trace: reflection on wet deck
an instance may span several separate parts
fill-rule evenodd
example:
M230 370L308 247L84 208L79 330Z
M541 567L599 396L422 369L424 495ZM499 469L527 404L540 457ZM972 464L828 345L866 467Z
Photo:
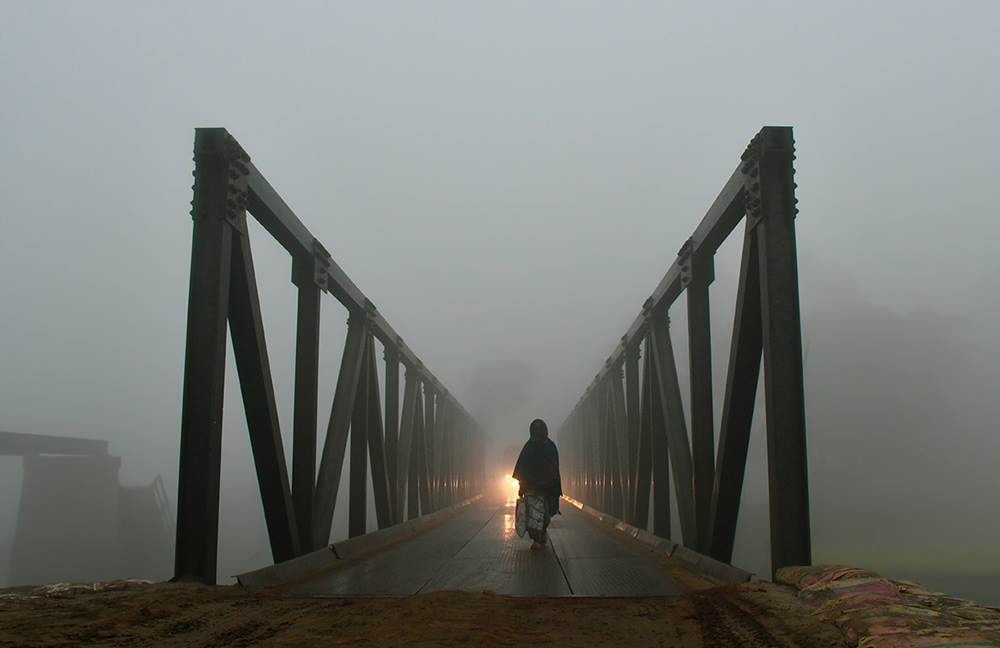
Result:
M287 594L303 596L381 596L404 595L443 590L486 591L519 596L649 596L681 594L692 579L678 579L678 570L686 570L665 554L602 525L565 502L549 528L550 545L540 550L530 550L530 539L516 536L514 520L515 499L503 501L479 501L452 517L411 538L356 559L345 561L300 582L287 590Z

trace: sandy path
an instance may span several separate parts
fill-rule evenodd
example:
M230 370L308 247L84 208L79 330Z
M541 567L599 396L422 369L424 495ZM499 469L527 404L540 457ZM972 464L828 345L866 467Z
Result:
M77 592L71 597L7 595L0 599L0 645L23 646L379 646L501 646L526 645L639 647L644 646L712 647L739 646L850 646L837 629L812 617L790 589L763 581L737 585L727 585L678 597L638 598L515 598L488 593L444 592L398 598L358 599L310 599L282 597L279 592L250 592L238 587L162 584L139 586L122 591Z

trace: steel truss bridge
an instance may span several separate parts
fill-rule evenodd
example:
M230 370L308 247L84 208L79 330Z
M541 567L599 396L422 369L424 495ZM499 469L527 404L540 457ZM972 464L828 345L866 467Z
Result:
M215 583L217 568L223 401L227 328L231 338L272 554L272 577L283 569L313 570L355 555L363 563L305 588L312 594L412 593L445 587L541 594L627 593L608 571L630 574L639 593L683 591L685 581L656 560L682 558L696 570L725 579L749 576L730 565L762 361L765 396L771 568L811 563L802 355L795 237L794 146L791 127L765 127L752 139L731 176L630 327L557 432L564 488L571 501L553 524L553 557L530 561L527 547L513 542L510 503L491 503L479 497L486 490L485 431L402 339L261 174L235 138L222 128L196 129L194 155L193 236L184 378L174 579ZM297 298L292 462L290 470L283 449L248 231L248 213L291 255ZM742 223L743 247L724 400L718 413L713 406L709 295L717 249ZM348 328L322 450L318 452L320 302L326 292L348 311ZM687 303L691 421L685 418L668 310L683 296ZM344 464L348 464L349 541L328 544ZM653 563L635 562L635 547L601 534L610 530L663 552ZM366 534L369 468L378 530ZM671 483L681 529L675 541L670 523ZM384 347L383 383L379 382L375 339ZM550 575L525 581L525 569Z

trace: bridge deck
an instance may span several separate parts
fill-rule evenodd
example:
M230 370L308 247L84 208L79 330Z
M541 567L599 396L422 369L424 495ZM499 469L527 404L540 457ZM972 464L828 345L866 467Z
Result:
M713 586L718 582L696 573L684 563L610 528L564 502L561 516L555 516L549 529L550 545L542 550L531 550L529 538L519 538L514 531L514 500L504 502L480 500L451 518L414 537L355 559L347 560L303 580L287 590L288 594L302 596L396 596L444 590L487 591L516 596L650 596L673 595Z

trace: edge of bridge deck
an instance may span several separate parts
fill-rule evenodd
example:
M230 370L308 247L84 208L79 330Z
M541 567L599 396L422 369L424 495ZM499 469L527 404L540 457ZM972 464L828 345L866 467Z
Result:
M243 587L252 588L260 588L289 582L363 553L386 547L414 536L458 514L468 507L483 498L481 494L459 503L429 514L389 527L337 542L293 559L242 574L236 575L237 582Z
M709 557L670 540L652 534L585 505L581 502L564 495L563 499L601 523L605 524L638 541L665 552L669 556L687 562L700 572L726 582L746 582L752 579L753 573Z

